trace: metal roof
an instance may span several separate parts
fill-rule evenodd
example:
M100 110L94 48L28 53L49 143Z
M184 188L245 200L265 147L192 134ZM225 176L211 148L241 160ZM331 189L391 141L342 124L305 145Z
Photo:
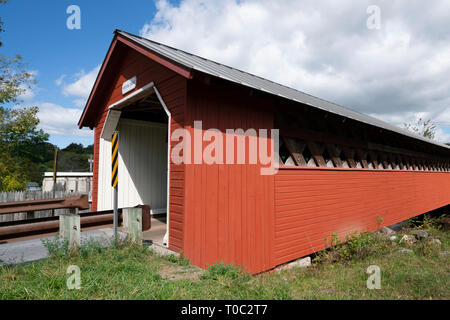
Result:
M341 106L313 96L297 90L251 74L198 56L163 44L119 30L115 32L170 60L188 68L219 78L227 80L244 86L308 105L315 108L319 109L380 128L442 147L450 149L450 146L436 142L424 137L367 115Z

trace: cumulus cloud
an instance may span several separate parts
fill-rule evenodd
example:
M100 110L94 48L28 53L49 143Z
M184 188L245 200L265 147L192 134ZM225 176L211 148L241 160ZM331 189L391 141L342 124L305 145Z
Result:
M47 102L39 103L39 102L35 104L39 107L38 117L40 120L39 128L43 129L46 132L53 136L82 137L92 137L94 133L90 130L85 128L82 130L78 129L77 122L81 115L82 111L81 109L73 108L65 108L59 105Z
M65 77L66 77L66 74L62 74L59 78L55 80L55 84L58 86L61 86Z
M35 90L34 92L33 88L30 88L27 86L22 84L19 86L22 91L23 89L23 93L18 97L20 100L28 101L31 101L35 96Z
M84 106L88 98L97 76L100 69L100 64L90 71L86 73L83 69L72 78L76 79L72 82L63 85L62 93L67 96L72 96L78 98L73 101L76 106L80 107ZM63 82L65 75L64 75L57 79L57 84L61 85Z
M435 133L435 138L438 142L439 141L446 143L450 142L450 133L445 131L438 127Z
M426 3L418 0L402 0L394 2L389 0L361 1L344 0L338 1L329 0L319 1L220 0L215 1L185 0L177 5L161 0L156 3L157 13L139 32L143 36L246 71L269 79L401 126L405 122L413 122L417 117L431 118L440 125L437 136L442 141L449 138L442 128L450 123L450 24L450 6L446 0L438 0ZM369 5L378 5L381 11L381 28L377 30L368 29L366 23L369 16L366 11Z
M19 88L24 92L18 97L20 101L21 100L28 102L32 100L35 96L36 92L40 90L41 89L33 85L30 87L22 83L22 84L19 85ZM39 73L37 70L28 70L27 72L32 75L33 79L37 77Z

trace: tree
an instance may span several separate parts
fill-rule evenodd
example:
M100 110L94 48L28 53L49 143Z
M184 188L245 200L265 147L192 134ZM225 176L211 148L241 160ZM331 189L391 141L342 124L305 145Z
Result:
M0 54L0 170L0 191L5 191L24 190L27 181L37 178L42 179L42 151L49 136L41 130L38 129L39 120L37 116L38 111L37 107L28 107L21 108L17 107L5 106L5 104L17 104L20 100L20 95L22 94L35 83L35 79L31 73L27 72L21 56L17 54L13 59ZM0 18L0 32L4 32L4 24ZM5 4L6 0L0 0L0 4Z
M38 107L20 108L6 108L0 106L0 152L2 156L0 159L0 190L5 191L13 191L25 189L26 182L37 179L42 180L42 174L45 169L41 164L44 160L46 145L45 144L49 137L43 130L37 128L39 121L37 117Z
M430 119L423 121L420 117L415 123L411 124L404 123L404 128L408 130L423 136L432 140L435 136L436 126L434 122Z
M6 148L3 151L9 152L13 155L24 155L31 158L34 157L33 151L26 148L47 141L49 136L41 129L36 129L40 121L37 116L38 111L38 107L12 108L5 108L0 106L0 145Z
M23 61L22 57L18 54L11 58L4 55L0 54L0 104L11 103L15 103L19 102L19 97L29 89L36 83L33 74L26 70L26 65Z
M81 154L83 153L84 149L83 145L80 143L71 143L71 144L66 147L67 148L62 149L62 151L71 152Z
M59 171L66 171L73 172L78 171L80 172L89 171L89 158L93 153L93 144L83 148L83 145L78 143L72 143L60 151L59 155L58 166Z

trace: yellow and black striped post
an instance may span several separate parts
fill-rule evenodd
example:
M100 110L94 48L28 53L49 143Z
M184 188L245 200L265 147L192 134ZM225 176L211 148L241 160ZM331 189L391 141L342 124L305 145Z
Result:
M115 132L112 137L112 178L111 182L113 188L117 188L118 182L118 136L117 132Z
M118 214L118 150L119 144L118 137L118 133L114 131L112 138L112 168L111 183L114 190L113 208L114 210L113 222L114 236L117 241Z

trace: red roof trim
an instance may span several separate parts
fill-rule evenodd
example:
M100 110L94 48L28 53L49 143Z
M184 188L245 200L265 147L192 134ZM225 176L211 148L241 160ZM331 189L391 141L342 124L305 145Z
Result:
M193 75L191 69L181 65L153 52L146 48L126 38L119 34L115 34L106 56L103 62L100 70L90 94L88 100L78 123L80 129L85 126L85 122L87 115L88 111L92 108L91 104L100 83L102 79L105 69L109 62L113 52L117 45L119 41L129 47L133 49L158 63L166 67L175 72L188 79L192 79Z
M96 91L98 87L99 83L101 79L112 54L117 43L117 37L115 36L112 41L101 67L100 70L93 87L91 91L87 102L82 114L78 123L80 130L83 126L83 125L87 112L90 107L94 94Z
M193 77L191 69L181 65L167 58L162 56L139 44L138 44L131 40L119 34L118 33L117 39L135 50L144 55L177 73L188 79L192 79Z

